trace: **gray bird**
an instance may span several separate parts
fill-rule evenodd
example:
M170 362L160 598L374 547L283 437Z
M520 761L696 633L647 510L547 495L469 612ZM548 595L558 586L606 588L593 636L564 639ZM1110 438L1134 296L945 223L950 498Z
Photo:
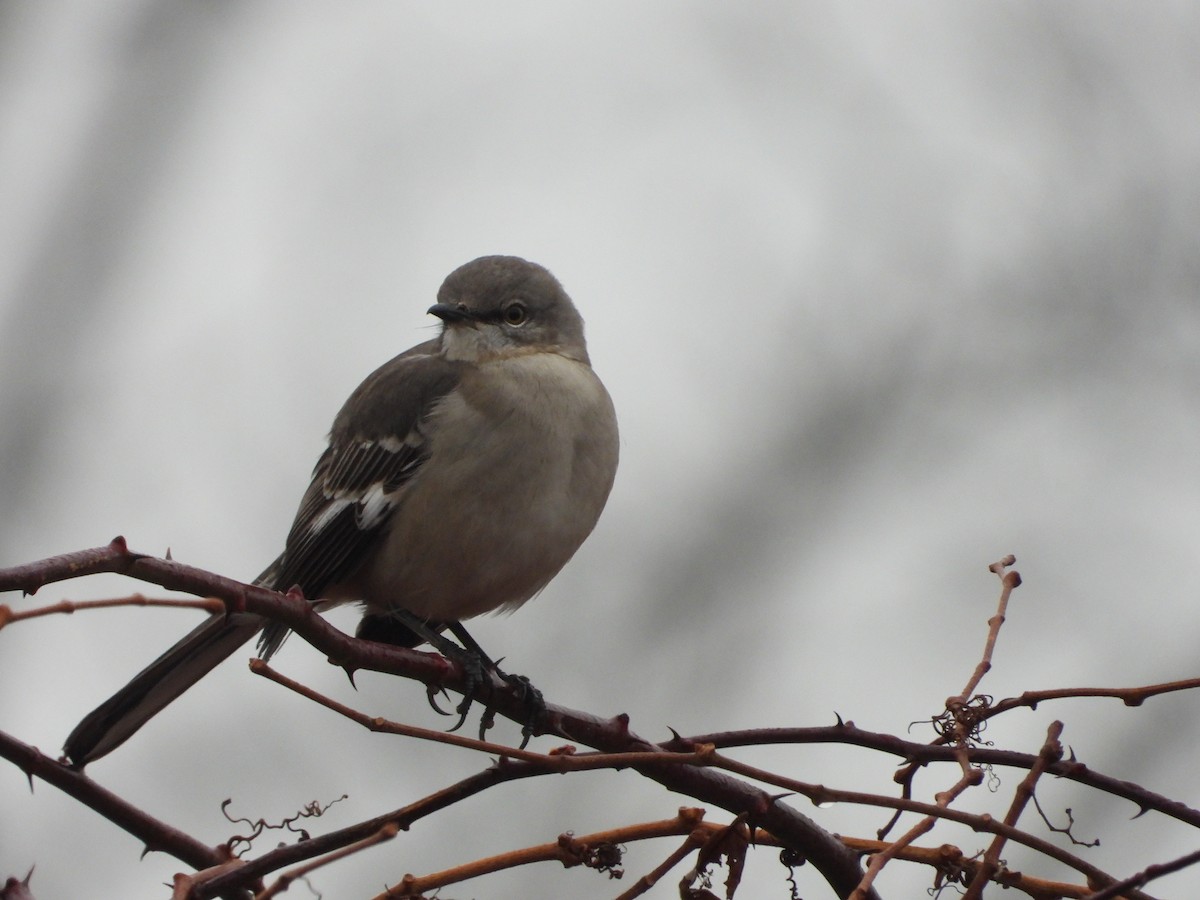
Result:
M589 364L582 319L560 284L545 268L515 257L487 256L468 263L447 276L429 312L444 322L440 335L401 354L368 376L339 411L281 554L254 583L282 592L296 585L320 608L356 601L366 608L357 636L413 647L438 630L489 611L515 609L547 586L592 531L609 495L618 463L618 430L611 398ZM282 644L288 629L253 616L216 616L202 623L79 723L63 745L67 756L79 767L112 751L170 702L261 630L260 655L267 659Z

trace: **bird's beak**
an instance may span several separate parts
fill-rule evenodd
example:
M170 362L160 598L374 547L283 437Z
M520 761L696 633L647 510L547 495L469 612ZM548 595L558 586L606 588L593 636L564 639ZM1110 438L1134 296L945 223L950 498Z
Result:
M464 304L456 304L438 303L428 309L427 313L435 316L448 324L460 321L474 320L478 318L476 314Z

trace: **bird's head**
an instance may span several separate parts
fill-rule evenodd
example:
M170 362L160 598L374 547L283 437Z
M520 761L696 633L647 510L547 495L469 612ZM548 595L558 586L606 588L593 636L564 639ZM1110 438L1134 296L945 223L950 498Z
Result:
M517 257L505 256L485 256L463 265L448 276L439 290L437 303L427 311L443 320L442 347L445 358L477 362L494 357L533 351L553 352L587 363L588 359L581 317L559 282L545 268Z

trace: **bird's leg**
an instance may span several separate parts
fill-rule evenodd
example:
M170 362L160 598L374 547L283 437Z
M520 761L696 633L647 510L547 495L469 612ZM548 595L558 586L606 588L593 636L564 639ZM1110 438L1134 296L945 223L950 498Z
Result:
M545 703L541 693L531 683L527 677L506 673L488 655L460 623L428 622L403 609L382 614L372 613L365 614L356 631L356 637L399 646L412 647L425 642L447 658L462 665L465 676L463 699L452 712L444 711L436 701L437 687L430 685L426 694L430 705L438 714L447 715L457 714L458 720L449 730L456 731L464 724L471 707L485 684L491 686L489 675L493 672L502 680L515 688L530 714L522 730L522 748L526 745L545 712ZM494 723L494 711L489 703L481 717L479 733L481 740ZM461 647L442 634L447 629L461 642Z
M518 691L521 700L529 712L522 726L522 749L527 745L536 727L542 720L546 712L546 705L543 695L526 676L510 674L501 670L497 661L493 661L461 624L456 622L447 626L468 652L472 654L490 670ZM479 736L482 741L485 733L494 723L494 711L489 704L481 718ZM469 698L464 698L464 703L469 703Z
M363 616L356 630L356 637L397 646L412 647L427 643L445 657L459 663L465 672L464 698L452 712L445 711L436 702L436 695L441 689L434 685L428 685L427 698L433 710L442 715L458 715L458 720L448 731L456 731L464 724L473 701L493 664L472 639L468 648L460 646L440 633L449 626L444 623L427 621L406 610L398 609L384 614L368 613Z

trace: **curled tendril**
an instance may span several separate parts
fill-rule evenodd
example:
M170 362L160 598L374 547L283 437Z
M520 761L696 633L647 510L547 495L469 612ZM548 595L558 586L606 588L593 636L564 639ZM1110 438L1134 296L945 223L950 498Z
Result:
M956 743L963 742L970 746L982 745L987 746L991 744L980 739L987 726L987 714L995 700L991 695L979 694L961 704L957 703L929 721L938 736Z

